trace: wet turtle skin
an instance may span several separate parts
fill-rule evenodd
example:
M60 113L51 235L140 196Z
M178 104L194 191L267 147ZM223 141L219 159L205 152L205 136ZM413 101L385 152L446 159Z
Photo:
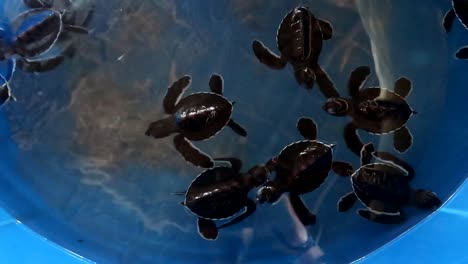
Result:
M398 224L405 220L405 215L402 209L407 206L411 205L426 210L436 210L441 204L441 202L435 193L431 191L421 189L415 190L411 188L410 181L415 177L415 171L409 164L387 152L376 152L372 144L368 144L363 146L361 153L361 167L354 172L351 170L334 169L337 174L343 176L350 176L353 191L343 196L338 203L338 212L345 212L352 208L357 200L366 206L365 210L360 208L357 212L360 216L374 222L385 224ZM375 163L371 163L372 156L378 158L384 162Z
M468 30L468 0L452 0L452 8L447 11L443 19L443 26L446 32L450 32L452 30L453 24L456 18L457 18L464 27ZM468 46L464 46L459 49L455 54L455 58L464 60L468 59Z
M268 164L264 165L255 166L244 174L240 173L241 165L241 161L236 158L219 158L218 160L224 160L231 163L231 167L216 167L206 170L199 175L195 179L184 193L185 199L182 203L189 211L198 217L198 229L202 238L209 240L213 240L217 238L218 234L218 229L224 228L240 222L255 212L256 208L255 202L248 197L249 190L259 186L267 180L268 174ZM239 213L243 208L246 208L245 212L237 216L230 221L218 226L213 222L216 220L222 220L230 218Z
M273 69L283 69L288 62L294 67L294 75L299 84L303 85L307 89L312 89L316 81L325 97L336 97L338 93L332 82L326 73L318 63L320 53L322 49L323 41L331 38L333 34L333 29L330 23L324 20L316 18L308 8L304 6L298 6L290 11L282 20L277 33L277 46L281 55L279 56L275 54L270 50L259 40L254 40L252 44L252 48L255 55L260 62Z
M304 225L311 225L315 223L316 219L315 215L309 210L300 197L300 195L311 192L319 187L326 179L333 164L333 145L329 145L316 140L317 134L317 127L314 121L308 118L300 118L297 124L297 128L306 140L295 142L285 147L278 156L271 159L267 164L271 164L271 171L276 173L275 177L264 184L257 192L257 201L260 203L275 203L281 197L283 193L289 193L289 201L297 216ZM340 162L341 166L346 166L346 164Z
M231 117L233 110L233 104L223 96L223 81L221 75L213 74L210 79L209 85L212 92L200 93L195 93L180 99L184 92L189 86L191 82L191 76L186 76L182 77L171 85L163 101L163 106L165 111L169 116L160 120L151 123L145 133L148 137L161 138L166 137L172 134L177 134L174 138L174 144L176 148L186 160L197 166L208 168L212 167L214 164L212 160L207 154L203 153L190 143L190 141L200 141L208 139L219 133L223 127L228 126L235 132L241 136L247 136L247 131L240 125L234 121Z
M322 108L331 115L338 116L348 116L352 117L352 121L345 127L344 136L347 145L350 150L359 156L361 150L360 146L357 142L360 140L356 129L361 129L373 134L382 135L380 134L394 133L394 146L397 151L404 152L412 146L412 135L406 125L410 117L416 113L407 103L406 98L410 93L412 88L412 84L410 80L404 77L399 78L395 83L394 91L378 87L363 88L365 81L370 74L370 68L366 66L362 66L355 69L351 74L348 83L348 91L351 98L338 97L334 98L329 98Z

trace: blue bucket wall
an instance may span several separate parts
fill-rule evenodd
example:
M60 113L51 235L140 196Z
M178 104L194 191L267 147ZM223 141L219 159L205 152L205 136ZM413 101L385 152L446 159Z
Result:
M88 38L80 38L79 50L85 50L57 70L38 75L17 71L11 83L17 102L3 106L0 127L3 150L0 154L0 205L36 232L70 250L100 263L133 263L182 262L214 262L262 261L346 263L365 256L417 224L428 213L414 209L405 210L410 218L400 226L384 226L367 222L352 212L342 214L336 213L336 200L350 189L349 181L331 174L322 188L303 197L318 216L318 225L305 229L299 225L284 200L272 207L260 207L253 216L237 226L221 231L217 242L203 241L196 232L195 218L178 205L180 198L169 194L185 188L200 171L186 164L172 148L169 140L154 141L142 135L147 123L162 116L160 102L167 86L173 76L192 75L193 83L188 92L206 91L208 79L212 71L224 75L226 96L237 102L234 117L249 129L248 140L241 140L227 129L214 138L196 145L214 156L236 155L244 160L244 169L267 160L289 143L301 139L295 128L297 117L311 116L319 123L319 139L338 144L336 155L338 160L350 160L356 167L358 159L345 148L341 137L342 129L349 119L329 117L319 108L324 101L317 88L308 93L294 82L291 70L273 71L259 64L250 52L251 39L261 39L274 51L276 28L284 14L299 1L257 1L251 6L240 1L205 1L203 5L189 0L175 1L97 1L93 34ZM356 8L347 6L348 1L310 1L310 6L318 16L330 20L335 26L335 38L325 43L321 61L343 94L349 72L357 66L368 65L374 69L369 84L391 87L394 80L403 74L413 80L415 87L408 101L419 113L410 120L409 126L415 136L414 145L403 157L416 167L417 175L412 186L434 190L444 202L466 178L468 166L462 158L467 148L464 138L468 125L463 119L468 90L464 89L466 62L454 60L452 55L459 46L468 43L468 35L457 22L453 32L447 36L441 27L442 14L449 6L448 1L405 1L359 0ZM24 9L20 1L6 0L3 5L5 17L12 18ZM391 150L391 137L378 138L360 133L363 139L377 143L381 149ZM129 35L138 28L140 35Z

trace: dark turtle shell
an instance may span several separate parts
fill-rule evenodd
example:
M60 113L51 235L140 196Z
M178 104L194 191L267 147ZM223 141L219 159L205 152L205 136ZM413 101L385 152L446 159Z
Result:
M304 62L310 59L317 60L321 51L323 40L320 26L316 18L307 7L300 6L293 9L284 17L279 27L277 34L277 42L278 48L281 53L286 59L294 64ZM311 45L313 41L315 45Z
M278 181L288 187L289 191L298 194L307 193L319 187L325 180L332 166L333 155L331 146L315 140L305 140L290 144L281 151L276 160L277 163L276 168L277 175L276 176Z
M399 95L389 90L381 88L369 88L363 89L352 99L352 112L353 122L356 126L369 132L376 134L389 133L400 128L406 124L408 120L414 112L408 104L406 100Z
M362 203L369 207L372 201L379 201L383 203L385 212L398 212L401 207L408 202L411 190L409 184L409 178L406 172L399 168L388 164L380 163L371 163L363 166L356 171L354 173L351 177L352 186L356 195Z
M231 117L233 109L233 105L223 96L213 93L195 93L182 98L177 105L177 112L175 113L176 121L179 132L188 139L194 141L198 141L207 139L217 134L229 121Z
M32 9L22 13L14 19L11 25L11 34L12 34L10 42L14 53L24 57L33 57L43 53L49 50L57 40L62 29L63 24L62 21L62 16L59 12L46 8L39 8L35 9Z
M198 216L207 219L217 220L231 217L240 211L246 204L247 194L240 181L238 173L233 169L229 167L215 167L215 168L207 170L202 173L192 182L187 191L184 203L187 208L193 213Z

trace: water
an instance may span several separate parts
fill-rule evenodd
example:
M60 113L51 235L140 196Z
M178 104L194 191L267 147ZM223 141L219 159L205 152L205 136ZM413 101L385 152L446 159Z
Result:
M453 32L447 36L441 26L442 15L451 4L444 0L391 0L252 1L230 0L222 1L162 0L112 1L96 0L95 14L90 26L93 30L89 37L75 36L74 43L77 51L74 57L55 70L39 74L25 73L18 69L11 82L17 101L2 108L1 115L0 204L21 221L49 239L81 255L103 263L156 263L169 260L173 263L188 261L230 263L262 261L289 263L346 263L364 256L407 230L426 216L426 212L409 208L404 210L410 217L403 225L385 226L367 222L352 211L340 214L336 210L336 201L351 189L349 181L331 173L322 188L302 197L319 218L316 225L306 229L299 223L284 199L274 206L260 206L254 215L238 225L222 230L216 242L201 240L196 229L196 219L179 205L180 198L170 193L184 189L202 171L186 163L174 149L171 138L154 140L143 135L147 125L163 116L161 102L168 85L180 76L191 74L193 81L188 93L208 90L208 79L214 71L224 76L225 95L236 103L233 117L248 129L248 139L242 139L227 129L208 141L195 144L213 156L235 156L244 160L244 169L266 161L288 144L301 138L295 127L297 117L310 116L319 124L319 139L336 144L336 160L349 160L358 167L358 159L344 145L341 131L350 119L329 117L321 108L324 100L317 88L308 92L298 86L290 68L280 71L273 71L258 63L250 49L252 39L259 39L275 51L276 30L283 16L299 3L307 4L317 16L331 21L335 28L334 38L325 42L320 61L343 95L349 73L359 65L368 65L374 70L368 84L392 88L394 80L403 75L413 80L414 88L408 100L418 114L410 119L409 126L415 138L413 147L401 156L415 167L417 175L411 186L434 190L444 202L466 177L468 166L463 160L467 123L463 122L468 91L461 85L468 77L462 77L467 62L455 61L452 56L458 47L468 42L468 36L457 21ZM361 132L362 141L372 141L383 150L391 150L391 136L377 137ZM12 18L24 9L21 1L5 0L3 6L5 17ZM86 9L89 1L75 1L78 7Z

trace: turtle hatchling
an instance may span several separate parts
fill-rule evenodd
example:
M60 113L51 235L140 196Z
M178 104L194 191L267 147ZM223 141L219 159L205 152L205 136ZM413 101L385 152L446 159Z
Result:
M413 190L410 185L410 181L415 177L415 171L409 164L399 159L387 152L375 152L373 145L371 143L363 146L361 153L361 167L354 172L352 170L344 171L340 169L335 170L337 174L343 176L350 176L353 191L343 196L338 203L338 212L349 211L358 199L367 208L356 211L360 216L374 222L385 224L398 224L405 220L405 215L402 210L404 206L414 206L422 209L431 210L436 210L442 203L434 192L422 189ZM371 163L372 157L375 157L385 162Z
M410 131L406 125L410 117L416 113L409 105L406 99L412 89L412 84L410 80L404 77L399 78L395 83L394 91L378 87L363 88L365 81L370 73L370 68L366 66L362 66L355 69L351 74L348 83L348 91L351 98L336 97L328 99L322 108L331 115L338 116L352 116L352 121L345 127L344 134L344 138L349 149L360 156L360 140L357 131L358 128L377 135L393 133L394 148L400 152L404 152L411 147L413 138Z
M329 22L315 17L307 6L298 6L290 11L283 19L279 27L276 40L278 49L280 53L279 57L270 50L259 40L254 40L252 44L253 51L255 55L260 62L273 69L283 69L289 63L294 67L294 75L298 83L308 89L312 89L316 81L324 96L328 98L339 96L333 83L325 71L318 63L320 53L321 53L323 41L332 38L333 32L333 27Z
M456 17L467 30L468 28L468 0L451 0L452 7L445 15L443 19L443 25L446 32L450 32L453 26ZM464 46L457 51L455 55L457 59L468 59L468 46Z
M300 134L306 139L289 144L278 155L267 162L268 166L268 171L275 172L275 177L264 184L257 192L257 200L260 204L277 202L283 193L289 193L289 201L299 219L305 226L314 224L316 220L316 216L307 208L300 196L316 189L324 182L333 166L345 171L353 167L350 164L342 162L333 162L333 149L334 145L321 142L317 140L317 126L313 120L308 118L300 118L296 124Z
M189 86L191 82L191 76L184 76L172 84L168 89L163 101L163 106L164 110L169 116L150 124L145 134L157 138L163 138L172 134L176 134L173 141L176 149L189 162L197 166L207 168L213 167L214 164L211 157L197 149L190 141L200 141L208 139L217 134L220 130L226 126L230 127L233 131L243 137L247 137L247 132L241 125L234 121L231 117L233 110L233 102L231 102L223 96L223 80L220 75L214 74L210 77L209 85L212 92L193 93L185 97L181 98L184 92Z
M218 160L228 161L231 165L230 167L223 166L219 166L206 170L196 177L185 192L179 193L185 196L185 200L181 203L192 213L198 217L198 229L199 233L204 239L211 240L215 240L218 235L218 229L227 227L237 223L243 220L255 212L256 208L256 203L248 197L249 190L259 186L267 180L268 175L267 166L256 166L252 168L245 174L240 173L242 164L240 160L236 158L219 158ZM237 217L219 226L216 225L215 220L227 220L235 216ZM247 209L241 213L242 209Z

